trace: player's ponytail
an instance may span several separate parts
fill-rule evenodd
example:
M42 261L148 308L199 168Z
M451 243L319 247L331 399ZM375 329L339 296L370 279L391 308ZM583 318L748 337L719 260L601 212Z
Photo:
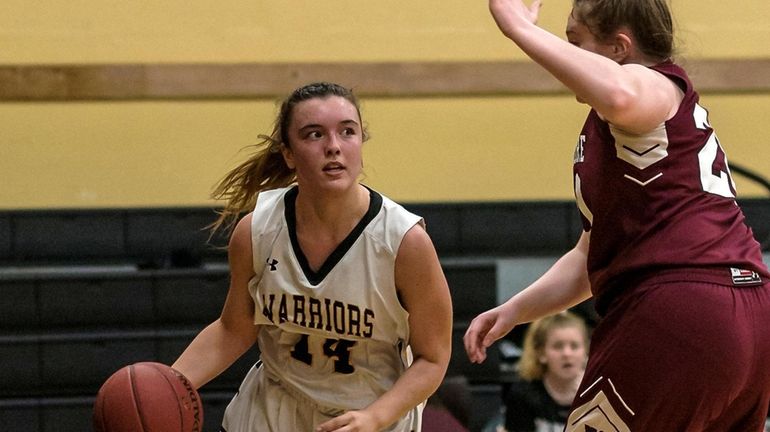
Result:
M225 202L223 208L218 211L219 217L210 227L212 234L222 227L229 231L238 219L240 215L253 209L255 205L257 195L262 191L288 186L296 180L295 172L287 166L281 153L282 143L274 138L277 132L275 128L271 136L260 135L261 142L253 146L255 149L253 155L226 174L215 187L212 193L212 198Z

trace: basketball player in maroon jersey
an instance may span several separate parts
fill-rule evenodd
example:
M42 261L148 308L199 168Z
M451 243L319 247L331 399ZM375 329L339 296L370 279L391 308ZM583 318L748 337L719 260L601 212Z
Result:
M564 255L541 278L503 304L474 318L465 335L465 348L472 362L483 362L488 347L518 324L557 312L593 296L602 319L593 334L588 365L565 430L570 431L762 431L770 397L770 358L770 277L759 248L735 200L735 188L725 155L686 72L672 61L673 22L665 0L575 0L567 24L567 42L536 26L540 0L527 7L521 0L489 0L489 7L500 31L592 108L576 143L573 178L584 231L575 248Z

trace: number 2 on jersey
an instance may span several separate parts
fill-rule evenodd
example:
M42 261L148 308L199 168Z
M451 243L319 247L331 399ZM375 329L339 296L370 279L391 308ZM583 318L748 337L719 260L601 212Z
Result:
M350 350L357 342L341 339L326 339L323 348L323 354L330 358L334 358L334 370L339 373L346 374L350 374L354 372L354 368L350 362ZM308 365L312 365L313 355L309 352L308 334L303 334L300 339L295 345L291 352L291 356L295 359L300 361Z
M712 131L706 143L698 154L701 184L704 191L728 198L735 198L735 185L731 176L726 156L720 145L716 136ZM703 130L710 128L707 110L696 103L693 115L696 127Z

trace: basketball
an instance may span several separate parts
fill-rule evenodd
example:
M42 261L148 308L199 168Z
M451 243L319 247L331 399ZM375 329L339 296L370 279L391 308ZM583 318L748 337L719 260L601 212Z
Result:
M203 406L198 393L184 376L167 365L153 362L140 362L122 368L108 378L97 393L93 416L94 430L100 432L201 432L203 425Z

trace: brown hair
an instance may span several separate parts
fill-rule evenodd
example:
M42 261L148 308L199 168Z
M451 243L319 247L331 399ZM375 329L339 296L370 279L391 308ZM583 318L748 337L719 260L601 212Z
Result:
M632 33L638 45L639 50L647 56L660 61L671 58L674 53L673 20L666 0L573 0L573 18L587 26L591 32L601 41L605 41L622 27L628 28Z
M542 318L531 323L526 332L521 359L519 360L518 367L519 376L524 379L529 381L542 379L546 371L546 366L540 362L540 358L544 352L548 337L551 331L558 328L571 327L577 327L581 332L584 339L583 341L587 349L589 341L588 330L584 320L577 315L568 311Z
M222 227L230 230L241 214L254 208L258 192L288 186L296 180L296 173L286 165L281 150L284 146L290 148L288 129L292 119L294 107L301 102L317 98L326 98L332 96L337 96L347 99L356 109L360 120L361 117L359 103L352 90L336 84L325 82L315 82L296 89L282 102L270 136L259 135L261 141L253 146L255 150L252 156L225 175L215 187L212 193L213 199L225 201L224 207L219 211L219 217L210 227L212 234ZM369 137L364 129L363 136L364 141Z

